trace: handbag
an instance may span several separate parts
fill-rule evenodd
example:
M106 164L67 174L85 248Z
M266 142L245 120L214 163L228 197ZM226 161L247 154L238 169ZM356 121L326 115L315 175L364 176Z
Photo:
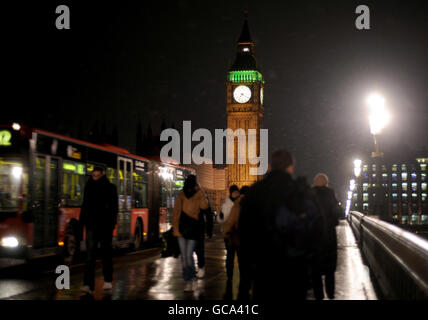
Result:
M172 256L176 259L180 254L180 252L177 238L173 235L173 227L166 232L162 234L162 238L163 242L161 253L161 257L164 258Z
M183 236L186 239L198 240L199 238L200 232L199 228L200 228L198 220L192 218L182 211L180 215L179 226L179 231Z

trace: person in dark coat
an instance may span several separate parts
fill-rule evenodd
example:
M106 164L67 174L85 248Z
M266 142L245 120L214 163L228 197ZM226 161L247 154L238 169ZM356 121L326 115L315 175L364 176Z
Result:
M205 239L206 235L211 240L213 233L213 214L210 205L209 205L208 209L202 209L199 214L200 236L197 242L195 250L197 256L198 264L198 268L197 277L202 279L205 275Z
M103 265L104 285L104 289L108 290L112 289L113 268L112 251L112 241L113 231L117 222L118 206L118 198L116 186L110 182L105 175L104 169L99 167L95 167L85 187L79 222L82 229L86 226L86 244L87 258L84 275L84 285L81 290L90 294L94 291L95 281L96 254L98 245L100 243Z
M339 219L343 213L338 204L334 190L328 187L328 179L327 175L320 173L315 176L313 185L313 189L318 206L322 217L323 233L322 245L314 256L311 262L311 276L315 299L320 300L324 299L324 295L322 275L325 275L325 287L327 295L329 299L334 299L335 287L335 272L337 264L337 240L336 227L339 223Z
M294 172L294 158L287 150L277 150L272 156L271 171L260 181L251 186L241 204L241 212L239 224L240 249L241 261L245 261L250 269L250 277L253 282L253 300L259 300L266 299L273 300L306 299L308 284L308 256L316 249L319 214L315 202L310 193L310 188L303 177L295 180L291 176Z

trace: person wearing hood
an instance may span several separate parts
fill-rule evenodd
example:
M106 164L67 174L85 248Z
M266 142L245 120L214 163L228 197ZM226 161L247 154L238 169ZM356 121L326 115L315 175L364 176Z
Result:
M200 237L200 228L199 217L200 211L208 209L208 204L207 197L197 184L196 177L195 175L189 175L184 182L183 190L179 194L175 202L173 213L173 233L178 239L182 262L183 272L183 278L186 284L184 290L185 291L193 291L193 281L196 277L195 264L193 257L193 253L196 247L197 242Z
M96 255L98 244L100 244L103 265L104 285L105 290L112 290L113 266L113 260L112 243L113 231L117 223L118 205L117 187L109 181L105 175L104 169L100 167L95 167L85 187L79 222L82 229L86 226L86 240L87 258L84 275L84 284L81 290L88 294L92 294L95 288L95 277Z

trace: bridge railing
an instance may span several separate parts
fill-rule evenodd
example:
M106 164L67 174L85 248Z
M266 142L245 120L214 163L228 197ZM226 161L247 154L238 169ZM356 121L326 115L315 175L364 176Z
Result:
M428 299L428 241L398 227L378 219L372 216L367 216L352 210L348 216L348 221L359 243L362 252L382 292L383 297L387 299Z

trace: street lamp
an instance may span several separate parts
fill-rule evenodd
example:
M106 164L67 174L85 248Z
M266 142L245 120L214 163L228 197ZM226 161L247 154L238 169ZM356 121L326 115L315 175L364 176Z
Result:
M376 93L372 93L374 94L369 95L367 99L367 103L370 109L369 117L370 129L372 136L373 134L376 151L372 153L372 157L382 157L383 153L379 151L379 146L378 137L389 121L390 116L388 112L385 107L385 101L384 97Z
M361 210L360 200L362 200L361 190L360 185L361 187L361 182L359 178L361 173L361 170L362 160L358 159L355 159L353 163L354 163L354 172L355 178L353 183L353 187L352 191L356 190L357 197L356 198L355 206L354 206L356 210Z
M354 174L357 179L360 176L361 172L361 167L362 161L359 159L355 159L354 162Z
M381 183L382 165L381 160L383 156L383 152L380 152L378 137L389 122L390 116L385 106L385 98L381 95L377 93L373 93L367 97L367 102L370 111L369 116L369 121L371 134L373 135L375 147L375 152L372 152L372 157L376 166L376 182L374 190L375 198L373 210L374 214L386 220L390 218L385 203L385 191L382 187Z

